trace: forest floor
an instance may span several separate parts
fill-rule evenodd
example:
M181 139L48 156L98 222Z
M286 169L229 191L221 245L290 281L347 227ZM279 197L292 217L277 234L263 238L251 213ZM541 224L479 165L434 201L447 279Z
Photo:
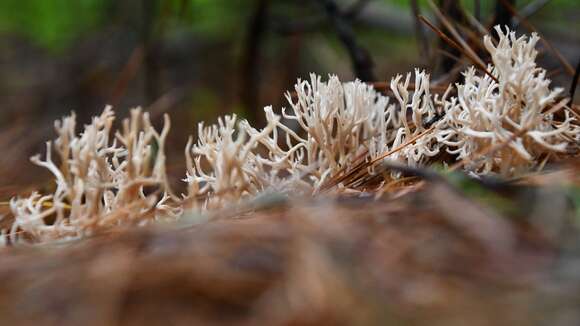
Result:
M0 325L139 325L143 324L260 325L570 325L580 322L580 162L573 159L512 183L491 180L475 181L457 173L396 185L386 194L324 195L313 198L290 199L272 194L206 215L187 215L178 222L140 228L123 229L77 241L30 247L3 248L0 252Z
M548 165L543 170L509 182L492 178L472 179L461 173L419 169L410 177L387 186L384 193L366 192L318 195L310 197L290 198L277 194L264 194L255 199L203 214L187 214L177 222L116 229L79 240L56 242L39 246L0 247L0 325L454 325L579 325L580 317L580 158L576 157ZM117 85L126 98L139 98L141 83L134 83L126 90L123 58L132 57L131 47L121 49L115 42L104 42L99 38L80 48L69 64L46 64L41 56L26 56L16 51L6 57L0 84L7 84L17 77L34 81L29 89L17 85L4 91L3 107L13 108L13 112L3 111L3 120L11 122L0 131L0 201L0 215L10 215L7 202L12 196L53 188L46 172L22 163L25 158L43 149L42 139L52 132L52 120L69 108L101 107L102 98L108 98L111 84ZM230 112L237 107L230 73L238 68L234 65L205 65L207 56L215 62L228 62L221 43L214 45L216 51L195 60L166 60L172 63L167 83L176 87L148 107L154 120L173 107L174 131L169 138L168 162L183 155L184 134L191 134L192 123L221 112L191 111L208 104L191 101L182 89L196 89L196 80L181 80L182 76L206 76L212 91L222 96L206 100L220 110ZM279 90L287 87L285 78L263 78L262 92L281 99ZM199 45L194 42L165 50L176 57L189 56ZM183 187L183 163L167 165L172 182ZM95 46L120 57L106 60L98 69L89 64L95 61ZM278 76L282 60L273 62L271 76ZM576 42L564 40L569 52L577 53ZM296 77L298 68L291 65L286 75ZM120 102L122 108L139 101ZM37 49L24 49L22 53L37 53ZM90 117L94 112L86 111L78 116ZM20 68L24 66L30 71L24 77ZM558 61L548 55L544 60ZM294 54L283 60L293 61Z

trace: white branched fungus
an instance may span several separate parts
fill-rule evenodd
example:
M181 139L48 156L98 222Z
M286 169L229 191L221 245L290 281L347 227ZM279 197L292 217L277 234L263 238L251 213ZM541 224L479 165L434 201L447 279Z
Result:
M549 87L550 81L546 77L546 71L535 64L537 53L535 46L539 38L535 33L529 39L524 36L517 38L514 32L503 33L500 28L496 27L499 37L499 43L495 47L490 36L484 36L484 45L491 55L493 64L487 68L498 81L485 74L477 74L474 68L469 68L464 74L465 82L457 86L457 96L446 103L445 130L439 137L439 141L447 147L447 151L453 154L457 154L459 159L469 159L470 164L466 168L480 174L493 172L506 176L512 176L529 169L544 155L562 153L579 132L578 126L573 124L573 119L566 110L563 122L554 122L552 114L548 115L543 114L563 89L558 88L553 90ZM507 142L505 147L489 155L479 156L481 150L503 142Z
M172 196L169 189L165 171L164 142L170 127L168 117L165 117L165 124L160 134L152 127L147 113L142 113L140 109L132 109L130 119L123 120L123 129L113 136L111 132L114 116L112 109L108 106L100 116L93 118L92 123L85 126L84 131L78 136L75 131L76 123L74 114L54 123L58 136L54 142L48 142L46 156L43 161L38 155L31 158L32 162L47 169L54 175L56 182L56 190L50 195L33 194L27 198L12 198L10 205L15 220L9 233L12 242L31 240L44 241L62 238L77 238L103 228L129 224L141 223L155 217L152 213L158 205L164 205L167 196ZM58 163L52 160L53 149L58 156ZM165 200L158 203L157 199L161 194ZM167 214L172 210L167 207L162 206Z
M196 198L202 197L205 201L202 207L207 208L218 207L227 201L236 200L247 195L255 195L269 185L268 176L253 152L262 138L266 137L275 127L276 120L269 122L268 126L259 132L249 132L247 121L242 121L237 124L237 117L233 115L218 119L218 124L206 127L201 122L198 127L198 143L192 146L191 137L186 147L187 175L185 180L189 185L188 198L195 203Z
M281 170L285 173L303 180L305 184L316 190L331 176L353 163L355 159L364 153L370 140L382 135L385 140L389 131L386 124L388 114L386 110L389 99L381 95L367 84L357 81L342 84L336 76L330 76L328 83L322 82L319 76L311 75L311 82L299 81L295 88L297 99L293 101L291 95L287 94L292 113L282 109L282 116L287 124L282 123L280 117L274 114L269 106L265 109L268 122L276 126L272 136L260 139L260 143L268 150L268 157L264 158L259 157L260 162L271 167L277 172ZM283 145L278 145L278 133L284 134L285 141ZM296 130L291 129L288 122L294 122L297 126ZM251 133L258 132L248 127Z
M113 112L109 107L77 136L74 115L56 122L57 140L47 143L47 158L33 157L32 162L48 169L55 176L56 188L49 196L34 192L29 198L13 198L10 203L14 220L11 229L0 231L0 243L37 242L82 236L98 230L126 224L142 224L160 217L178 217L186 209L212 209L270 190L286 192L316 193L328 180L363 159L378 160L387 152L398 149L384 159L411 166L427 165L443 152L448 152L445 157L470 162L464 168L476 174L495 173L510 177L534 167L541 158L565 152L570 143L578 142L580 131L577 121L566 112L557 122L552 114L545 114L562 89L550 89L545 70L535 64L537 36L516 38L513 32L503 33L498 27L499 43L495 46L488 35L483 42L493 59L487 70L493 77L470 68L464 72L464 82L448 88L442 97L431 95L429 75L416 69L412 86L412 74L392 78L390 85L394 100L379 93L370 85L358 81L343 83L334 75L325 83L314 73L307 82L299 80L295 87L295 97L287 93L291 111L283 109L279 116L269 107L264 108L267 126L259 131L244 120L238 121L235 115L219 118L217 124L206 127L200 122L196 144L191 137L185 150L186 156L188 192L180 200L170 191L165 170L164 144L170 126L167 115L161 134L153 128L147 114L135 109L124 123L122 130L112 139ZM481 156L483 150L503 143L503 147ZM58 155L58 165L52 159L53 149Z

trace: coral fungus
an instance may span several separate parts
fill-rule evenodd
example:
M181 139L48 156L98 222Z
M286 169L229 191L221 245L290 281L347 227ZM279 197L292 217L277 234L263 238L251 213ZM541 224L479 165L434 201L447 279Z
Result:
M200 123L196 144L191 138L186 148L188 193L179 198L169 190L165 169L164 143L169 129L168 116L160 133L153 128L147 114L136 108L124 122L121 131L112 136L113 113L109 106L77 135L74 114L56 123L57 139L47 143L47 158L32 157L34 163L47 169L55 176L56 188L52 194L33 193L29 198L13 198L10 203L14 220L11 229L2 233L2 242L43 242L56 239L80 237L98 230L129 224L141 224L162 217L178 217L184 209L211 209L252 196L269 189L282 192L315 193L331 178L360 160L389 160L411 166L422 166L438 160L450 164L458 160L469 160L464 168L477 174L496 173L509 178L534 167L540 159L564 153L569 144L577 142L580 129L576 120L566 112L561 119L556 119L553 113L545 114L562 90L550 88L545 70L536 65L538 35L516 37L515 32L504 33L498 26L499 42L496 46L488 35L483 41L493 60L487 69L493 77L469 68L464 73L464 81L448 88L442 97L431 95L429 75L419 70L414 71L414 84L410 85L412 74L392 78L390 87L395 99L382 95L371 86L360 81L342 83L333 75L325 82L312 73L309 81L299 80L295 87L296 97L287 94L290 110L282 109L280 116L270 107L264 108L267 124L261 131L233 115L220 118L217 124L206 127ZM507 143L498 150L480 156L482 149ZM383 159L383 154L395 148L402 149ZM58 165L52 159L53 150L58 156Z

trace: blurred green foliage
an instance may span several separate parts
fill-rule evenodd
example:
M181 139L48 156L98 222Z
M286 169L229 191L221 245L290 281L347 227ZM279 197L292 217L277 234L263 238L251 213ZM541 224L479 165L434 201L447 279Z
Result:
M105 1L93 0L77 0L73 1L67 0L1 0L0 5L0 33L24 36L39 44L48 48L56 49L64 47L86 32L98 26L104 18L104 7Z
M452 172L444 172L440 174L445 178L445 180L451 184L465 196L485 206L493 209L503 216L513 216L520 212L517 203L497 193L497 192L487 188L482 184L476 180L469 177L463 173L454 171Z
M111 19L109 10L112 5L127 4L132 5L139 4L137 0L126 1L102 0L1 0L0 5L0 34L9 35L21 35L42 46L53 50L63 48L84 34L100 27ZM170 32L177 26L210 37L231 37L240 33L245 22L245 18L252 10L252 1L214 0L157 0L159 13L157 17L164 20ZM579 4L578 0L552 0L543 10L565 13L567 8L577 8ZM374 0L406 8L409 6L409 0ZM482 13L490 12L494 5L495 1L480 1ZM296 6L293 1L274 0L276 5L281 7ZM469 10L473 9L474 0L462 0L463 4ZM518 0L518 7L522 7L531 2ZM427 0L419 0L421 7L427 8Z
M140 9L140 1L136 0L116 3L112 0L1 0L0 5L0 34L22 36L41 46L55 50L62 49L86 33L96 30L115 18L110 16L112 7L132 7ZM169 32L178 25L192 31L200 33L208 37L217 37L229 35L237 30L243 24L244 14L252 8L243 1L213 0L146 0L157 2L156 25L162 20L165 26L169 28Z

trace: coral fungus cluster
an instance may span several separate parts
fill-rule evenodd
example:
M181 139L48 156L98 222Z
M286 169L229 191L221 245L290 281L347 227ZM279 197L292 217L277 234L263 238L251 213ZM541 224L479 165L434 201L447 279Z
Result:
M186 150L188 192L180 196L173 195L168 185L165 169L164 143L169 129L168 117L161 133L154 129L147 114L136 108L113 138L112 132L113 112L109 107L79 134L75 133L75 114L56 123L57 140L47 143L47 158L32 157L33 162L48 169L56 178L56 189L49 195L34 193L29 197L11 199L11 208L14 218L11 229L2 231L2 240L13 242L43 242L56 239L75 238L117 225L138 224L161 218L176 218L186 209L212 209L269 190L284 192L315 193L331 178L361 160L389 160L411 166L422 166L436 161L450 164L466 159L465 169L477 174L494 173L510 177L529 170L541 160L564 153L579 140L580 128L577 121L566 110L561 119L555 119L554 112L547 113L562 89L550 89L545 70L535 64L537 35L517 37L514 32L504 33L497 27L500 40L496 46L488 35L483 41L493 60L484 74L470 68L464 72L464 82L450 86L442 96L431 95L429 75L422 70L393 78L389 85L395 99L384 96L368 84L358 81L342 83L333 75L325 83L319 76L311 75L310 81L299 80L295 87L296 96L286 95L291 108L277 115L271 107L264 108L267 125L260 131L234 115L220 118L217 124L209 126L199 125L197 142L189 141ZM503 147L481 156L482 150L503 143ZM401 149L383 159L383 154L396 148ZM53 150L58 156L58 165L52 159Z

